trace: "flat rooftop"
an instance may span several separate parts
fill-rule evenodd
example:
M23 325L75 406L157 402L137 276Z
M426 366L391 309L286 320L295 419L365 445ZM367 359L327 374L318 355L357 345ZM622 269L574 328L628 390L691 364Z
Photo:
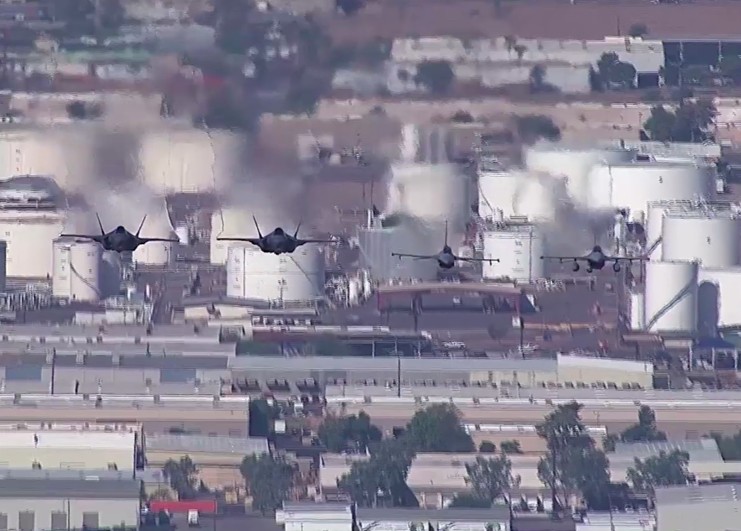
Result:
M202 453L217 454L233 454L243 456L264 454L269 452L268 439L256 437L215 437L185 434L148 434L145 439L145 446L147 450L188 454Z
M53 479L43 480L23 478L0 478L0 499L7 498L23 498L27 499L42 498L58 499L62 497L71 498L116 499L138 499L140 495L140 481L132 479L122 479L118 480L102 479L92 474L82 479Z

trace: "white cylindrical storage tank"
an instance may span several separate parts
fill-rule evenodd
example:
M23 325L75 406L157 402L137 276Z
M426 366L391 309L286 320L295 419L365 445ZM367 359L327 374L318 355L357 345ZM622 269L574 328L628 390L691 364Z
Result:
M698 305L698 319L702 332L711 332L717 327L741 327L741 307L738 303L738 298L741 291L741 266L725 269L711 269L701 268L699 274Z
M663 200L692 200L709 199L714 196L715 168L709 165L636 161L631 163L616 165L597 165L589 175L590 195L589 207L593 209L623 208L632 211L646 211L649 202Z
M479 177L479 192L478 196L479 214L484 219L489 218L495 221L516 216L524 216L533 221L549 221L555 218L560 201L564 198L564 190L559 188L562 184L554 182L552 178L544 174L529 174L523 171L516 171L496 172L480 172Z
M167 241L153 241L140 246L132 253L132 259L135 264L141 264L159 266L167 265L170 261L172 254L174 243ZM150 211L141 230L141 237L160 238L174 238L174 233L166 206L163 204L161 209Z
M140 264L158 266L162 266L167 265L170 261L172 254L173 243L169 242L159 242L155 241L139 246L133 253L132 257L134 264Z
M217 238L221 236L228 237L236 236L243 237L248 237L257 236L257 232L249 212L243 208L239 208L225 207L213 213L211 217L210 250L210 263L214 265L225 265L227 261L227 251L229 246L236 242L218 241ZM275 228L266 225L265 233Z
M254 246L232 243L227 250L227 297L268 301L315 301L323 298L325 276L323 256L315 244L299 247L294 253L278 255L264 253Z
M470 201L471 197L468 177L462 174L455 164L393 164L391 170L391 181L389 187L389 196L386 210L390 213L403 213L427 221L448 221L452 229L461 229L470 216Z
M99 244L95 242L79 242L66 239L58 239L53 242L54 268L52 279L52 292L54 297L71 301L87 302L96 301L101 298L100 281L100 272L102 250Z
M53 269L53 256L52 243L62 232L64 225L64 216L56 211L6 210L0 210L0 238L6 241L7 246L6 261L6 272L8 277L25 278L51 278Z
M245 138L232 132L173 127L165 129L156 129L142 135L139 151L140 179L157 194L178 193L201 193L224 189L227 184L237 181L244 173L244 164L246 149Z
M629 162L636 156L633 151L616 147L612 148L608 147L601 148L593 147L571 147L559 144L541 143L525 149L524 158L525 165L529 170L565 178L567 191L576 204L584 204L589 202L589 173L596 164L616 164Z
M175 228L175 233L180 242L181 245L189 245L190 235L190 228L186 225L180 225Z
M703 268L726 268L738 265L739 261L739 239L741 235L739 228L739 220L734 212L728 211L719 211L706 210L691 212L678 212L670 211L664 216L662 234L662 260L672 261L677 260L697 260Z
M0 240L0 292L4 292L6 290L7 280L6 264L7 254L7 245L5 241Z
M483 259L499 259L499 262L483 262L482 269L483 279L502 279L506 278L520 282L531 282L545 277L544 262L540 257L544 254L544 238L537 228L527 225L522 226L513 226L506 229L486 232L483 235Z
M479 216L485 219L489 218L495 221L500 218L499 211L504 218L516 215L515 210L515 199L524 177L523 172L509 171L481 171L478 175L479 198L478 202Z
M645 294L645 311L646 329L653 332L670 332L695 333L697 326L697 307L698 273L699 267L697 262L671 261L650 261L646 263Z
M645 298L643 293L639 292L632 292L630 295L630 326L632 330L644 330L646 325L645 320Z

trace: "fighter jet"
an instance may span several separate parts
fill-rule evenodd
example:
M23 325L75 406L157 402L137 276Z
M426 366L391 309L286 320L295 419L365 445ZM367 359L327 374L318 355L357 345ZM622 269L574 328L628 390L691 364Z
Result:
M116 227L113 231L106 233L97 212L96 216L101 231L100 235L69 234L63 233L60 237L76 238L86 240L91 240L100 244L105 251L126 252L131 252L137 249L141 245L151 242L158 241L173 242L178 243L179 239L161 238L143 238L139 236L147 216L145 215L136 233L132 235L125 227L121 226Z
M628 262L628 263L648 261L649 257L615 257L605 255L601 247L597 245L592 248L590 253L585 256L578 257L570 256L541 256L541 260L558 260L561 264L565 261L573 261L573 271L576 272L580 269L579 261L587 263L586 271L590 273L596 270L602 270L606 263L613 262L613 270L618 273L621 268L620 262Z
M260 230L256 219L253 215L253 220L257 230L258 238L247 238L231 237L227 238L221 237L217 237L217 241L235 241L248 242L258 247L264 253L270 253L278 255L286 253L292 253L298 247L308 243L335 243L331 240L311 239L299 239L298 235L301 223L297 227L295 233L291 235L287 233L280 227L275 228L272 232L263 236Z
M441 269L451 269L455 265L457 261L480 262L486 262L491 263L500 261L499 259L467 258L456 256L448 244L448 224L446 220L445 227L445 236L444 245L441 251L436 254L430 255L422 255L402 253L392 253L392 256L398 257L400 259L406 257L418 259L435 259Z

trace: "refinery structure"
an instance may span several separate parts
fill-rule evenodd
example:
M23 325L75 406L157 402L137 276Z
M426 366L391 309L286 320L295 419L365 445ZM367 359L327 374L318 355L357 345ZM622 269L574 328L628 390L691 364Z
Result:
M579 256L598 243L612 256L649 257L650 261L619 276L622 325L638 333L688 335L741 326L741 315L730 301L741 279L739 224L740 206L719 199L723 186L709 151L653 143L574 145L542 142L523 148L520 160L501 160L480 148L472 166L455 162L450 131L444 126L403 125L399 130L398 151L372 186L382 191L379 205L368 203L357 222L329 235L337 244L305 246L288 255L267 254L248 243L218 241L219 236L252 235L254 215L266 232L279 225L291 232L304 220L302 232L322 229L274 199L281 194L251 184L248 141L235 133L203 130L165 121L144 133L124 130L110 135L102 125L57 125L46 131L14 124L0 134L0 170L7 176L0 186L0 285L5 286L6 310L17 311L23 306L80 308L73 320L85 322L108 319L90 315L115 310L127 322L145 323L146 315L168 323L197 313L194 307L205 305L210 326L220 322L216 303L249 307L331 309L364 306L375 294L406 293L405 286L441 281L437 263L427 260L398 260L391 253L431 254L442 248L446 223L449 228L449 243L457 256L484 259L475 267L464 263L444 284L463 283L494 307L490 299L522 292L537 311L537 293L544 287L569 282L570 269L540 259L543 255ZM122 223L132 231L146 214L142 235L178 239L180 243L156 242L141 246L129 256L104 252L94 243L58 238L62 232L97 231L96 212L107 231ZM299 137L298 151L311 153L311 141ZM163 293L181 290L185 298L163 300ZM166 275L180 273L181 285L173 286ZM422 310L417 296L410 301L415 316ZM78 144L87 146L83 157L75 149Z

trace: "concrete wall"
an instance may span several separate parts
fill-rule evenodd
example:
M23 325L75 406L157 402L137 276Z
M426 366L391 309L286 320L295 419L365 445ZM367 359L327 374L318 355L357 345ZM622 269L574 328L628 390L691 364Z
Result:
M73 529L81 529L83 522L83 513L98 513L98 527L109 528L123 524L127 526L138 526L140 504L138 499L114 500L101 500L65 498L49 499L35 499L7 498L0 500L0 515L7 515L7 529L19 530L19 513L25 511L34 511L34 531L52 529L51 520L51 512L69 512L69 527Z

